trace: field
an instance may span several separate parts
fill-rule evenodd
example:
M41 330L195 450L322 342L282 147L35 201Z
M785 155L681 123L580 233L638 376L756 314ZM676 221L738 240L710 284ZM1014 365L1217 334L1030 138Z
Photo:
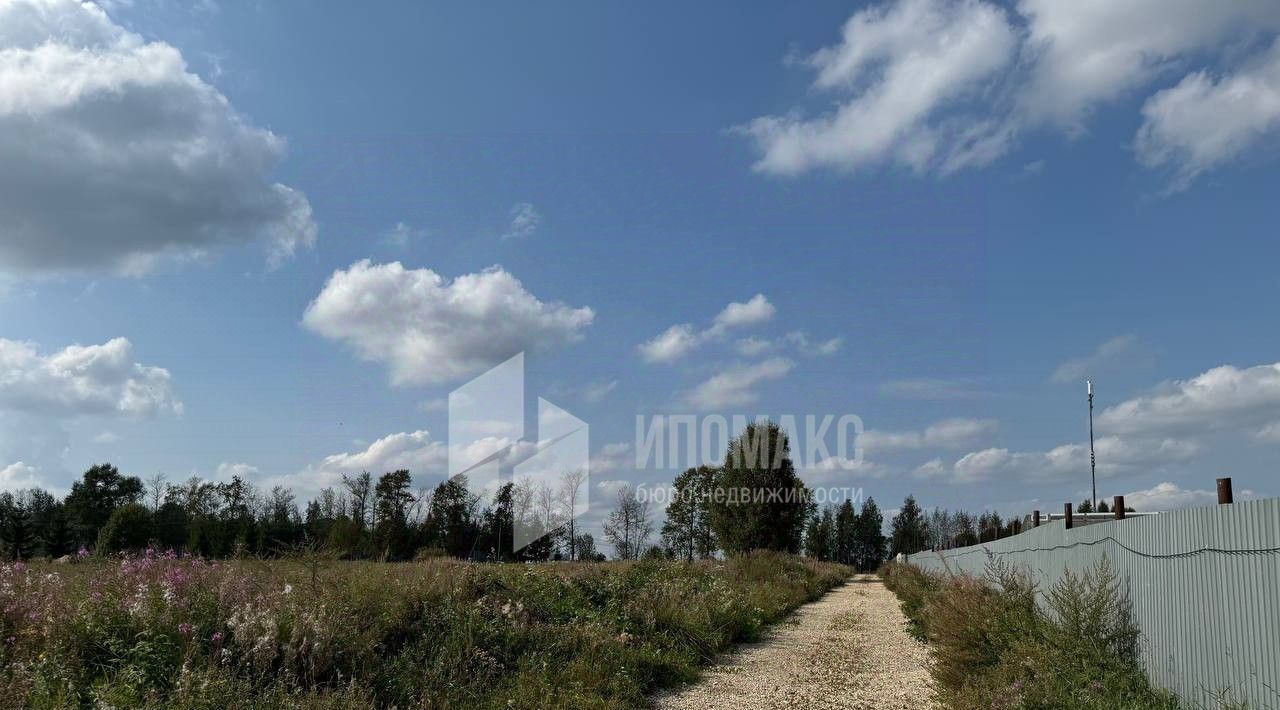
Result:
M735 642L757 638L762 628L847 579L849 568L773 553L751 553L728 561L688 564L667 561L537 564L474 564L438 559L410 563L338 562L319 559L211 562L153 554L116 560L85 559L69 564L6 564L0 567L0 707L358 708L363 707L479 708L512 707L617 708L643 705L645 693L694 679L700 666Z

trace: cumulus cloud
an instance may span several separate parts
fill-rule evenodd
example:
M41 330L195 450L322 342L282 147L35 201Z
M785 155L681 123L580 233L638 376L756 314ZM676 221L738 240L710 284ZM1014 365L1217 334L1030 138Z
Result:
M760 383L781 378L790 372L795 363L785 358L777 357L753 364L738 364L730 367L699 384L684 396L684 403L697 410L708 410L726 407L743 406L755 402L758 396L754 388Z
M1267 138L1274 137L1280 124L1280 39L1264 56L1216 80L1205 71L1190 74L1174 87L1158 92L1147 100L1142 110L1144 120L1135 142L1137 157L1145 166L1156 168L1169 168L1174 172L1174 188L1185 187L1199 174L1237 158Z
M69 0L11 0L0 4L0 165L0 269L24 274L88 268L105 268L124 273L146 272L164 258L191 259L219 245L263 238L268 242L268 260L273 266L315 241L317 231L307 199L297 190L270 180L268 175L284 155L285 141L271 132L251 125L220 92L189 71L180 52L165 42L149 42L114 23L97 5Z
M590 470L592 475L601 475L615 472L629 468L635 469L635 458L630 442L616 442L604 445L590 460Z
M1228 365L1216 367L1188 380L1175 380L1159 386L1150 394L1127 400L1103 410L1097 417L1098 429L1111 433L1157 435L1174 434L1204 430L1239 430L1258 426L1273 420L1280 409L1280 363L1241 368Z
M452 381L481 372L517 352L576 342L595 317L589 307L574 308L537 299L510 273L497 266L449 281L429 269L406 269L398 262L376 265L364 259L334 273L304 313L302 321L307 328L327 338L347 343L361 359L387 364L393 385L426 385Z
M1141 512L1154 512L1217 504L1216 491L1200 489L1185 489L1172 482L1165 481L1158 484L1149 489L1134 491L1124 494L1125 505Z
M542 216L532 204L527 202L520 202L513 206L510 214L511 220L506 230L501 236L502 240L520 239L528 237L535 233L541 224Z
M956 143L953 152L957 157L964 142L974 145L977 133L964 140L950 123L939 119L940 112L973 97L1015 57L1016 35L1003 10L995 5L974 0L904 0L857 11L844 25L841 43L817 51L803 62L816 73L813 88L842 97L838 106L832 113L807 118L799 114L759 117L738 130L754 140L761 154L756 170L790 176L821 166L851 171L884 164L897 164L920 170L936 162L945 134Z
M41 488L50 490L36 468L28 465L20 460L7 466L0 468L0 491L7 491L11 492L33 488Z
M858 443L866 452L882 453L896 451L930 448L957 448L971 445L977 441L994 433L998 428L998 423L991 419L954 418L937 422L920 431L890 431L866 430L859 437Z
M1089 377L1095 377L1104 372L1113 371L1123 365L1146 357L1136 336L1126 334L1111 339L1101 344L1089 355L1067 360L1056 368L1050 378L1054 382L1082 382Z
M395 470L408 469L417 481L436 475L443 477L447 470L448 450L444 443L432 439L427 430L391 434L376 440L363 450L329 455L295 473L266 478L266 485L286 485L301 497L310 498L324 488L340 485L343 474L352 475L367 471L376 476ZM219 469L219 475L232 473L239 464L223 464ZM257 472L255 467L246 467L243 472Z
M1004 479L1017 478L1032 480L1060 481L1089 472L1089 449L1087 443L1071 443L1041 452L1017 452L1002 448L990 448L966 454L954 463L947 475L953 482L968 483L1000 478ZM1154 439L1124 439L1110 435L1095 440L1098 476L1102 478L1116 477L1189 460L1200 453L1202 447L1195 441L1174 438ZM936 467L931 467L925 474L943 475Z
M638 347L643 359L653 363L671 363L684 357L708 342L722 338L729 330L764 323L775 315L776 309L763 294L757 294L746 302L731 302L715 316L711 326L700 331L688 323L674 325Z
M1145 122L1136 142L1139 161L1151 167L1171 167L1182 185L1201 172L1230 160L1273 133L1276 122L1276 50L1250 56L1252 38L1273 35L1280 26L1280 8L1268 0L1131 0L1124 2L1062 2L1058 0L1020 0L1009 13L990 0L894 0L859 10L845 23L840 43L816 51L799 63L814 72L813 89L837 99L835 110L814 115L800 110L758 118L736 130L754 140L760 156L755 169L772 174L793 175L819 168L854 171L890 166L942 173L988 164L1008 151L1023 133L1042 127L1054 127L1070 135L1082 135L1095 108L1135 92L1146 91L1192 62L1240 65L1216 81L1199 69L1190 73L1176 87L1154 94L1144 109Z
M221 481L229 481L235 477L248 481L257 478L260 473L260 468L244 463L222 462L217 466L214 478Z
M124 338L115 338L101 345L74 345L44 356L30 343L0 339L0 408L23 412L61 417L94 414L116 414L134 417L163 413L182 414L182 405L173 388L170 374L166 369L134 362L131 342Z

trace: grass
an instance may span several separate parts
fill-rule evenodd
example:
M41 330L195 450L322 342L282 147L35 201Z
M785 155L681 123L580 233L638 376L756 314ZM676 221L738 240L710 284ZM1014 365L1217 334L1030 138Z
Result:
M849 569L773 553L754 553L726 561L688 564L665 561L590 564L478 565L439 559L400 564L319 561L217 562L152 556L112 561L91 559L68 565L0 565L0 707L291 708L620 708L642 706L647 692L692 680L711 657L735 643L757 638L763 628L845 580Z
M1024 574L996 562L988 567L987 580L933 575L910 565L889 564L881 572L887 586L897 594L914 633L929 643L933 664L931 669L941 704L955 710L1049 709L1065 707L1104 710L1174 710L1180 706L1170 694L1152 687L1138 662L1139 632L1132 621L1129 604L1113 569L1105 561L1081 575L1069 574L1044 594L1044 607L1036 604L1037 588Z

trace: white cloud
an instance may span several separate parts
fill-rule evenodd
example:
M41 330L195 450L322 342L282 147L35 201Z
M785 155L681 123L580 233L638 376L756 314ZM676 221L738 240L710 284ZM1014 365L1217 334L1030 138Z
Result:
M654 363L671 363L684 357L711 340L722 338L729 330L759 324L770 320L777 311L763 294L757 294L744 303L731 302L715 317L711 326L699 332L689 322L675 325L637 347L644 360Z
M182 414L182 405L173 390L170 373L164 368L144 365L134 362L131 342L124 338L115 338L101 345L70 346L49 355L41 355L34 344L0 339L0 409L56 416L72 416L94 414L117 414L129 416L144 416L162 413Z
M802 471L802 479L809 485L828 485L854 479L881 479L889 474L889 469L885 465L864 459L854 459L836 456L829 456L815 463Z
M1156 388L1151 394L1131 399L1103 410L1097 417L1098 429L1111 433L1158 435L1205 430L1224 430L1252 428L1273 420L1280 409L1280 363L1240 369L1229 365L1214 368L1188 380L1168 382Z
M592 476L610 473L629 468L635 469L635 460L632 450L632 445L626 441L606 444L590 460L590 471Z
M890 431L866 430L858 437L858 443L865 451L880 453L884 452L930 448L957 448L971 445L977 441L994 433L999 427L995 420L985 419L953 418L937 422L920 431Z
M598 381L589 383L582 388L581 396L585 401L594 403L602 401L612 393L620 383L616 380Z
M763 294L756 294L745 303L731 302L714 318L713 330L735 328L753 325L768 321L775 315L776 309Z
M672 326L662 333L639 346L642 357L649 362L670 363L682 358L697 348L701 342L700 335L694 331L690 324L680 324Z
M444 443L432 439L426 430L391 434L375 441L363 450L332 454L296 473L266 478L264 485L283 485L289 487L302 498L310 498L326 487L340 485L343 474L354 475L368 470L375 478L384 473L402 469L408 469L415 480L420 482L435 475L443 477L447 471L448 449ZM223 466L245 466L242 464L224 464L218 468L220 477L224 471ZM247 467L245 471L257 471L252 467ZM228 467L228 474L234 470Z
M260 469L249 464L243 463L222 462L218 466L215 472L214 480L229 481L234 477L238 477L246 481L251 481L258 477Z
M747 405L757 400L757 395L753 388L764 381L778 379L788 374L795 364L786 358L776 357L754 364L739 364L730 367L699 384L684 397L684 402L693 409L704 410Z
M501 240L519 239L528 237L535 233L541 224L542 216L533 205L527 202L520 202L513 206L510 214L511 220L506 230L501 236Z
M41 488L49 490L39 473L38 469L19 461L0 469L0 491L14 492L32 488Z
M989 480L994 478L1059 481L1089 473L1089 444L1072 443L1059 446L1044 452L1014 452L1004 448L990 448L969 453L957 460L951 469L950 476L954 482L966 483ZM1189 460L1200 453L1202 447L1194 441L1173 438L1155 439L1128 439L1112 436L1095 440L1099 478L1116 477ZM937 473L936 468L928 473Z
M559 303L546 303L531 295L514 276L496 265L479 273L462 275L450 282L428 269L407 270L398 262L375 265L364 259L334 273L306 310L302 322L306 327L327 338L346 342L361 359L388 364L392 383L399 385L437 384L476 374L520 351L561 345L578 341L595 316L590 307L572 308Z
M1137 337L1128 333L1111 339L1101 344L1089 355L1068 360L1059 365L1051 375L1051 380L1055 382L1081 382L1090 377L1096 377L1103 372L1110 371L1127 362L1146 357L1141 348Z
M1215 3L1198 0L1127 0L1123 2L1060 2L1056 0L1020 0L1017 11L1027 18L1029 37L1024 51L1035 63L1020 106L1033 121L1047 120L1076 132L1083 130L1083 122L1092 107L1145 85L1172 67L1172 62L1193 51L1212 48L1216 44L1251 29L1274 29L1280 25L1280 13L1270 0L1223 0Z
M222 244L265 238L269 245L268 262L274 265L315 241L316 228L308 201L300 192L267 178L286 150L284 141L269 131L250 125L220 92L189 71L179 50L163 42L147 41L117 25L97 6L72 0L10 0L0 4L0 170L0 270L31 273L102 267L123 273L145 272L165 258L188 260Z
M988 164L1008 151L1023 133L1046 126L1080 136L1096 107L1150 87L1192 62L1239 65L1216 82L1201 71L1192 72L1176 87L1155 95L1143 110L1147 121L1137 138L1137 157L1149 167L1173 167L1180 187L1201 171L1233 159L1274 131L1277 120L1276 50L1261 59L1248 56L1254 38L1271 38L1280 26L1280 6L1271 0L1126 0L1122 2L1064 2L1060 0L1019 0L1011 14L990 0L892 0L858 11L845 23L841 43L817 51L800 63L815 71L814 90L837 96L837 108L822 115L806 115L801 111L758 118L736 130L754 139L760 155L756 170L783 176L821 168L854 171L890 166L942 173Z
M940 148L954 157L992 136L966 135L949 121L938 120L940 112L978 94L999 72L1013 61L1017 44L1015 32L1001 7L975 0L904 0L857 11L845 24L841 44L819 50L804 62L816 72L814 88L844 97L834 112L808 119L797 114L759 117L738 130L754 138L761 154L756 170L790 176L821 166L853 171L883 164L900 164L919 170L936 162ZM939 145L948 141L954 144L949 148Z
M1174 187L1184 187L1199 174L1237 158L1267 138L1274 136L1280 124L1280 39L1264 56L1216 80L1204 71L1188 74L1177 86L1158 92L1147 100L1142 110L1144 120L1135 142L1137 157L1146 167L1171 168L1175 174Z
M793 331L784 336L786 341L803 353L809 355L824 356L831 355L838 351L843 343L843 339L838 337L833 338L823 341L812 341L804 331Z
M1191 507L1212 505L1217 503L1216 492L1202 489L1185 489L1172 482L1162 482L1149 489L1134 491L1124 494L1126 507L1131 507L1140 512L1156 512Z

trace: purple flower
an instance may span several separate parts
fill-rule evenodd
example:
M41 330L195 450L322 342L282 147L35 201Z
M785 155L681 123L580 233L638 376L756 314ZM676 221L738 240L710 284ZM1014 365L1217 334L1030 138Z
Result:
M82 558L89 556L89 551L82 545L77 552L77 557Z
M177 628L180 635L185 637L190 636L192 629L191 624L184 622L179 624Z
M220 632L214 632L210 639L212 643L219 644L223 641L223 634Z

